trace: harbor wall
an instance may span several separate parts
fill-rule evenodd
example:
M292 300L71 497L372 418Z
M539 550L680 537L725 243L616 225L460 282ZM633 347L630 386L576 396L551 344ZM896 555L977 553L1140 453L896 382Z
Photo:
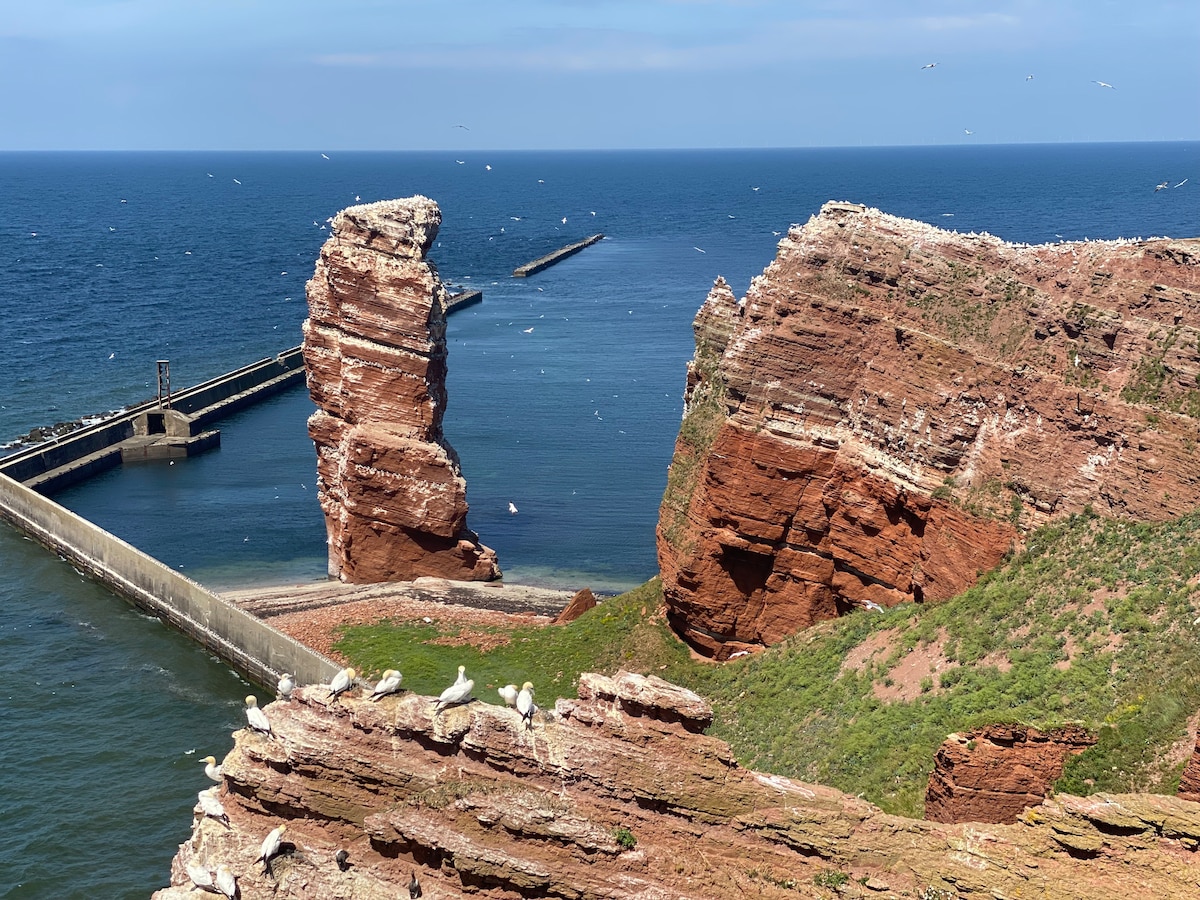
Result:
M257 684L272 687L282 672L291 672L299 683L327 683L340 666L108 532L8 476L0 472L0 517L143 609L189 636Z

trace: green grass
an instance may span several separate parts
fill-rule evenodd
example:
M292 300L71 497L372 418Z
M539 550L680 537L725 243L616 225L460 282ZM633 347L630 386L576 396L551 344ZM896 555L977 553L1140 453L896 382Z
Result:
M657 580L604 603L569 626L514 631L511 642L484 655L470 648L423 644L443 632L434 627L379 626L348 628L338 649L366 670L399 667L408 688L435 695L453 679L458 663L466 664L482 699L499 702L485 687L532 680L545 707L557 696L573 696L578 672L630 670L659 675L711 698L716 716L710 733L729 742L742 764L863 795L890 812L919 816L934 753L947 734L990 723L1017 722L1044 728L1075 721L1100 733L1099 744L1070 762L1058 788L1072 792L1147 790L1174 793L1181 767L1164 762L1168 748L1186 734L1186 719L1200 708L1200 599L1196 595L1200 574L1200 514L1157 526L1114 522L1083 514L1033 533L1025 550L962 595L935 606L906 605L883 613L859 613L819 625L759 654L721 665L694 661L667 629L660 614L661 590ZM941 649L939 671L920 671L909 700L878 698L909 649L915 654ZM873 638L882 649L860 669L842 667L848 653Z

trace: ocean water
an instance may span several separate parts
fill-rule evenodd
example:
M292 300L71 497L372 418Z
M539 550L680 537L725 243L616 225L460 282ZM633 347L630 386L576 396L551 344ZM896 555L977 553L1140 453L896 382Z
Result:
M352 203L423 193L441 204L444 224L431 254L446 282L484 290L484 302L451 316L446 435L459 453L468 483L471 526L495 549L510 580L617 590L655 572L653 529L680 414L685 363L692 353L691 320L717 274L740 294L771 260L780 234L831 199L855 201L959 231L987 231L1012 241L1200 235L1200 143L742 151L417 154L219 153L0 154L0 444L36 427L129 405L153 394L156 359L170 358L173 384L186 386L299 343L305 291L330 215ZM194 794L207 785L197 758L226 753L249 686L221 664L12 530L0 528L0 895L8 897L143 897L166 882L170 857L188 835ZM304 421L313 408L302 387L223 421L221 450L180 464L127 466L63 493L56 499L195 578L217 588L321 578L325 567L324 531L314 492L315 462ZM513 267L597 231L608 239L528 280L510 278Z

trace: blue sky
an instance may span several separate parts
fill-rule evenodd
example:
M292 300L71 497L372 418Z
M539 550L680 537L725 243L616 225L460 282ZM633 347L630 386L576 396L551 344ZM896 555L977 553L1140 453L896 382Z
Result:
M1195 0L843 0L490 0L0 0L0 149L506 149L835 146L1088 141L1200 140L1200 3Z

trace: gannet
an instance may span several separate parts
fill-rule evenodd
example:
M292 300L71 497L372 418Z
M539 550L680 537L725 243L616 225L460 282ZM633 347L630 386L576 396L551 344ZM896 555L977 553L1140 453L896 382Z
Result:
M458 673L454 685L460 685L465 684L467 680L465 674L465 665L460 665L458 668Z
M198 793L198 802L203 815L209 817L216 819L228 827L231 825L222 804L212 791L217 789L207 789Z
M213 781L219 783L223 780L221 766L217 765L215 758L210 755L199 761L205 764L204 772L207 777Z
M518 509L514 503L510 501L508 504L508 510L511 515L515 515L518 513Z
M194 863L189 863L186 867L186 872L188 876L197 887L210 892L214 890L215 886L214 875L207 867L201 866Z
M216 886L221 893L228 898L235 898L238 894L238 888L235 876L227 864L220 864L216 871Z
M281 824L271 831L262 842L260 855L253 862L263 862L263 872L270 874L270 859L280 851L281 838L287 827L286 824Z
M497 690L507 707L516 707L519 690L515 684L509 684Z
M693 249L701 253L706 253L706 251L698 247L699 246L694 246Z
M1092 84L1094 83L1104 88L1116 89L1112 84L1097 80L1093 80Z
M435 713L441 712L447 706L460 704L468 702L471 698L475 682L469 678L456 682L442 692L435 706ZM460 667L460 679L463 675L463 667Z
M322 158L327 160L331 159L324 153L322 153L320 154Z
M921 70L934 68L939 64L935 62L921 66L920 68Z
M249 695L245 698L246 710L245 710L249 727L253 730L269 736L272 734L272 728L264 712L258 708L257 699L254 695Z
M341 694L347 691L353 686L356 675L356 671L352 668L345 668L335 675L328 686L330 702Z
M533 332L534 331L534 327L532 326L528 328L523 330L523 334L524 333L528 334Z
M527 681L523 685L518 695L516 702L516 708L525 721L527 728L531 727L532 718L537 708L533 700L533 687L532 683Z
M410 900L415 900L415 898L420 898L423 894L421 886L413 869L408 887L409 891Z
M376 685L369 699L376 702L380 697L398 690L401 684L402 676L399 671L393 669L389 669L384 671L379 681Z
M288 673L284 673L280 678L277 684L277 694L280 700L289 700L296 685L295 681L292 675Z
M1156 185L1154 191L1157 192L1169 188L1169 182L1165 181Z

